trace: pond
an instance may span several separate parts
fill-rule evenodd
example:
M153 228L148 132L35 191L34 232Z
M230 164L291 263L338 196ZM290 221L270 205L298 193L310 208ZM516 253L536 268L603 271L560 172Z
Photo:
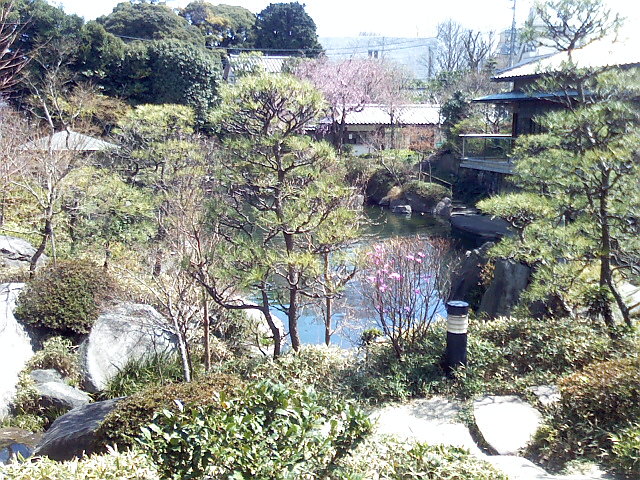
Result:
M363 211L371 223L366 228L359 247L370 245L382 240L398 236L402 237L421 236L434 236L447 238L451 237L450 221L432 215L416 213L410 216L402 216L392 213L387 209L369 206ZM357 345L362 330L376 326L376 321L371 316L371 311L365 303L362 293L362 286L357 278L346 285L344 298L337 302L334 308L335 313L332 318L336 331L332 336L331 341L332 345L348 348ZM299 320L299 327L301 342L305 344L324 344L324 326L321 315L312 308L305 308ZM284 318L281 312L273 312L281 318Z

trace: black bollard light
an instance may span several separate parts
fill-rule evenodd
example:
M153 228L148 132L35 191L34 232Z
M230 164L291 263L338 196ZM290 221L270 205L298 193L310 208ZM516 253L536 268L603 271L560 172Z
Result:
M469 307L468 303L461 301L451 301L446 304L447 314L447 343L444 362L444 368L447 376L451 376L454 369L459 366L467 364L467 343L468 315Z

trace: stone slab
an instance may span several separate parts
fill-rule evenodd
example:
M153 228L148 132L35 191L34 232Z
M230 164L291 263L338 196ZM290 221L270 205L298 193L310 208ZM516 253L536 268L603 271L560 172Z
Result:
M391 405L375 411L371 414L371 418L376 422L375 433L379 435L392 435L402 439L422 442L433 445L440 444L458 446L467 449L476 455L481 453L473 440L467 427L455 419L461 408L456 402L437 397L429 399L420 399L401 405Z
M473 407L476 424L485 441L497 452L502 455L511 455L526 446L539 427L541 420L541 415L536 409L516 396L487 396L475 401Z

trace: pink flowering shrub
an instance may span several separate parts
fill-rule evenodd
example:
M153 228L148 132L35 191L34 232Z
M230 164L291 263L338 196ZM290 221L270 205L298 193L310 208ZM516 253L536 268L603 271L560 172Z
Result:
M413 238L394 238L375 245L366 253L365 266L361 280L363 287L363 293L375 314L379 327L391 343L398 358L424 339L430 326L444 311L444 305L449 294L451 270L455 263L449 242L438 238Z

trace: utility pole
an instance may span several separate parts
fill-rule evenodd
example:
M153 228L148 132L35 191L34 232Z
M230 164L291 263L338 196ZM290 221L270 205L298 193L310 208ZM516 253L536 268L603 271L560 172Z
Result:
M510 45L509 54L509 67L513 67L514 61L514 54L516 39L516 0L513 0L513 8L512 6L513 11L511 31Z

